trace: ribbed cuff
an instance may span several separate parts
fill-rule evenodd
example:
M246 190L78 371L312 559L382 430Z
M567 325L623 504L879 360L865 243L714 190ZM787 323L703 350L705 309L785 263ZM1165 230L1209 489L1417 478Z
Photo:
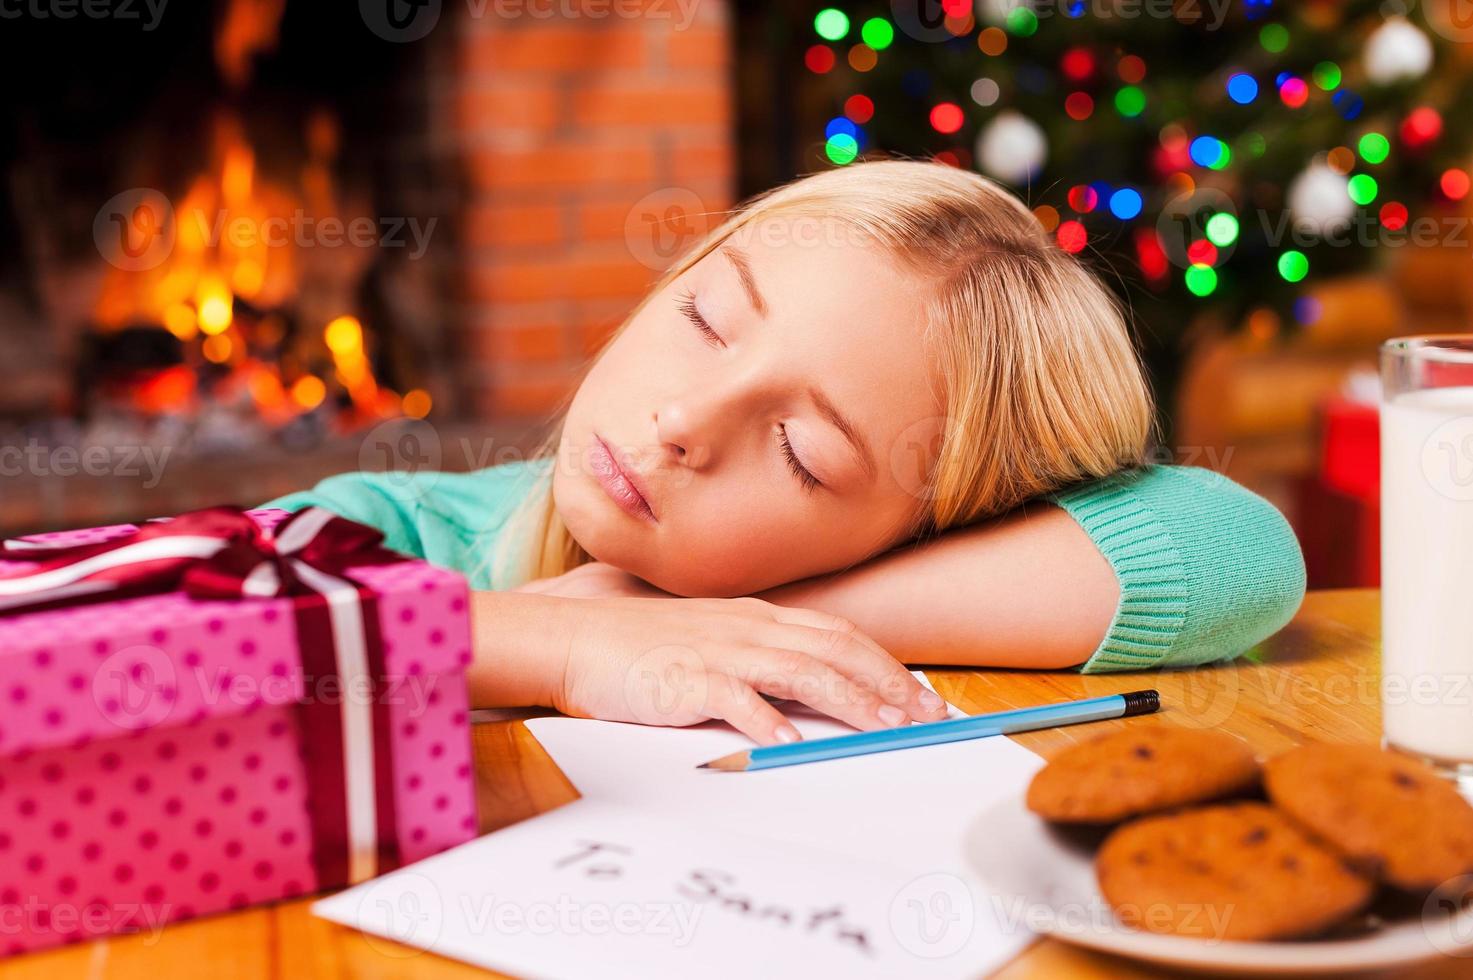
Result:
M1189 605L1188 580L1183 560L1166 527L1127 485L1132 477L1123 475L1052 495L1048 498L1072 516L1086 532L1113 568L1120 587L1120 598L1113 620L1100 646L1079 669L1086 673L1154 668L1168 658L1185 625Z

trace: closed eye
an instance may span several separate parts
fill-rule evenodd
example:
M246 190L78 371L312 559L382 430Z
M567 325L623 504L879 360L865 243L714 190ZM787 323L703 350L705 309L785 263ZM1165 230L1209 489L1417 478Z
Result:
M798 479L804 490L811 491L822 484L799 460L787 436L785 428L779 427L780 438L779 445L782 454L790 469Z
M693 292L687 291L682 293L678 307L680 311L709 344L714 347L724 346L724 341L699 311L695 305Z

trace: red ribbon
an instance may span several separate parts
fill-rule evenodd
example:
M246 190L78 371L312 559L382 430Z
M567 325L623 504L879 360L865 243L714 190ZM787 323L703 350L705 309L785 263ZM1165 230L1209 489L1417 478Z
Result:
M200 600L292 597L304 680L304 697L298 706L299 731L307 767L309 800L313 817L313 859L322 889L349 882L350 845L342 716L349 693L338 678L337 645L323 582L352 587L357 592L372 691L374 782L379 872L398 865L397 833L395 828L389 710L384 696L387 680L375 591L347 574L349 568L400 562L403 557L383 548L381 532L317 508L301 510L267 533L240 507L213 507L146 524L133 532L99 544L50 547L22 540L5 542L0 559L30 563L32 567L19 575L0 575L0 616L127 597L180 591ZM337 702L315 696L314 684L334 678Z

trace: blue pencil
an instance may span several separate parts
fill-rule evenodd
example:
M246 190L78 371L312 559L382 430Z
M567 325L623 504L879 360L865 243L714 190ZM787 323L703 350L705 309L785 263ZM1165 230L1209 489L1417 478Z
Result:
M1143 690L1128 693L998 712L964 718L756 748L712 760L697 767L725 771L750 771L971 739L1154 712L1160 708L1158 691Z

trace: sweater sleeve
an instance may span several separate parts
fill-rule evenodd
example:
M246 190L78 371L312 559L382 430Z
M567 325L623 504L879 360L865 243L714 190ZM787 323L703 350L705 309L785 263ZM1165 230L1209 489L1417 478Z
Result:
M1118 607L1102 643L1081 669L1093 672L1196 665L1237 656L1283 627L1297 610L1305 592L1305 569L1299 545L1284 516L1271 504L1221 474L1195 467L1154 466L1122 473L1051 495L1048 499L1068 512L1084 529L1113 568L1121 587Z
M294 510L316 505L383 532L387 548L464 573L476 590L506 587L497 558L512 514L550 472L550 459L505 464L467 473L420 471L412 474L401 472L351 472L327 478L312 488L278 498L262 506Z

